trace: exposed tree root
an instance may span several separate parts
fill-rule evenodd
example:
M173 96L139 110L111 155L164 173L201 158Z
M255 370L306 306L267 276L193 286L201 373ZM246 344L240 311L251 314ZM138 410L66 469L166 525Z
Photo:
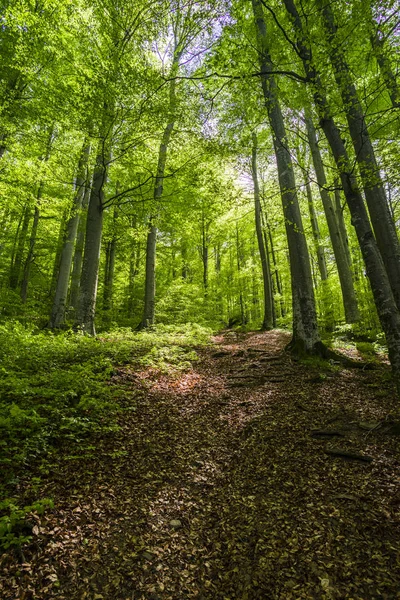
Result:
M291 338L292 339L286 347L284 351L288 352L298 359L302 359L313 356L328 360L333 361L349 368L355 368L367 370L371 370L376 368L375 364L370 362L358 361L353 360L341 354L335 352L329 348L322 342L320 341L315 344L311 350L307 349L303 340Z

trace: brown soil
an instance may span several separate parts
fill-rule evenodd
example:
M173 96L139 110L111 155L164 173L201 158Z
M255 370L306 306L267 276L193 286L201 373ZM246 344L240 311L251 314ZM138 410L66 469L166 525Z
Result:
M60 455L39 495L54 497L55 509L37 520L34 540L18 558L12 551L2 556L1 600L53 599L78 600L181 600L193 598L212 600L327 599L392 599L400 597L400 534L399 437L395 435L390 416L397 412L397 404L385 365L374 371L317 368L295 362L283 350L288 340L287 333L274 332L239 335L228 333L214 338L216 346L198 351L201 358L188 373L171 377L150 370L136 373L133 367L120 369L110 384L134 391L132 400L120 417L120 431L98 439L93 449L68 448ZM326 454L331 449L372 458L369 462Z

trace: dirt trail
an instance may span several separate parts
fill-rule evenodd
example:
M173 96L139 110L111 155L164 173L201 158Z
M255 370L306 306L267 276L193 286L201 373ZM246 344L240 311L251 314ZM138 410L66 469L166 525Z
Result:
M200 359L189 373L174 378L149 371L137 374L130 368L120 370L111 384L133 390L133 398L121 417L120 431L102 439L75 460L58 460L42 494L55 498L56 510L41 519L36 541L25 553L23 565L3 557L1 599L180 600L194 598L214 600L376 598L397 599L400 582L400 544L399 441L381 421L396 409L391 387L381 371L343 370L324 373L293 361L283 350L288 335L276 331L238 336L234 332L215 338L215 347L199 351ZM371 464L327 455L326 450L337 449L372 457Z

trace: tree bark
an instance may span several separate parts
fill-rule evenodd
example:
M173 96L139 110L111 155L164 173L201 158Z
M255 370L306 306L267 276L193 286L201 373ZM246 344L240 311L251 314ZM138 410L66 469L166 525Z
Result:
M268 253L268 246L263 237L263 231L261 219L261 207L260 194L257 165L257 135L253 131L252 138L252 175L254 191L255 215L255 222L258 247L261 261L263 282L264 310L262 325L262 330L271 330L274 325L273 304L272 283Z
M21 298L23 303L26 303L27 298L30 275L31 266L34 259L34 251L35 247L40 215L40 211L39 207L40 205L44 187L44 182L40 180L37 193L32 226L29 243L28 255L27 255L24 266L23 277L21 284ZM41 158L41 163L47 163L50 157L51 148L53 141L55 128L53 124L50 129L47 141L45 156Z
M247 321L246 314L246 309L243 296L243 290L241 272L241 268L242 258L240 249L240 245L239 230L237 222L236 223L236 253L237 263L238 281L239 297L239 301L241 320L241 325L245 325Z
M145 293L144 312L142 320L138 329L142 329L150 326L154 324L155 310L155 271L156 251L157 229L154 224L153 217L150 217L146 247L145 281Z
M75 185L75 192L71 210L71 214L67 222L59 262L58 273L55 290L52 310L50 318L49 327L53 329L58 328L64 323L68 292L68 287L71 271L74 246L77 234L80 216L85 189L87 169L90 151L90 145L85 141L78 164L77 175Z
M201 254L203 269L203 281L204 295L207 296L208 288L208 279L209 257L208 234L208 223L205 222L204 210L202 210L202 221L201 219L202 233L201 231L202 239Z
M182 240L181 243L181 276L183 280L187 280L188 278L188 270L189 272L187 253L187 245L186 240Z
M347 259L346 253L331 197L326 188L327 184L324 167L317 140L315 129L311 116L308 114L305 119L308 139L321 198L328 226L329 232L338 272L342 295L345 314L345 319L347 323L353 323L359 321L360 317L350 264Z
M282 317L286 317L286 309L283 294L282 284L277 262L276 257L274 242L269 221L265 212L265 208L261 207L261 219L265 244L266 247L270 248L273 267L273 273L272 273L270 264L270 269L272 277L272 283L275 276L276 290L279 295L279 299L280 313ZM276 325L276 312L274 307L274 328Z
M335 188L334 192L335 204L335 210L339 231L340 236L345 253L346 258L350 268L352 267L352 261L347 230L344 217L344 207L341 203L340 185L339 181L335 178Z
M36 242L37 232L39 221L40 216L39 205L41 197L43 185L42 182L39 186L39 190L37 196L37 202L34 209L34 214L31 232L29 242L28 254L27 255L24 266L22 282L21 283L21 291L20 295L23 303L26 303L27 299L28 290L30 275L31 266L34 259L34 250Z
M32 215L32 211L29 202L27 202L24 208L21 228L18 236L17 245L14 258L11 265L10 274L10 289L16 290L19 284L21 268L23 259L25 244L27 236L29 225L30 220Z
M345 113L363 185L364 191L373 228L378 246L385 265L397 306L400 308L400 246L392 219L383 184L368 130L363 110L343 51L336 38L337 29L333 13L329 4L322 0L318 0L318 4L322 13L325 29L327 33L328 49L336 80L342 99Z
M173 62L170 73L171 80L169 86L169 104L168 109L169 117L169 121L164 130L159 149L158 158L157 171L153 196L156 210L163 196L163 184L164 180L168 149L175 123L176 101L176 77L179 67L180 54L175 46ZM149 217L149 224L147 238L146 253L145 289L144 310L143 317L138 329L142 329L154 324L155 314L155 305L156 281L155 274L157 231L155 223L155 214Z
M325 251L322 243L321 236L312 193L308 171L305 174L305 183L308 206L311 226L317 260L318 268L320 275L322 281L327 281L328 276L325 258Z
M56 251L54 259L53 268L50 284L49 293L49 297L53 299L55 294L60 267L61 255L63 247L66 234L67 223L68 215L69 210L64 210L64 211L61 217L58 236L57 240Z
M308 45L307 39L303 32L302 23L293 0L284 0L285 5L291 17L297 33L297 49L303 61L305 71L314 88L314 98L324 132L331 147L340 176L347 203L352 217L352 223L355 229L366 268L379 318L388 344L389 356L398 390L400 391L400 317L384 264L371 228L367 212L361 195L357 187L340 133L333 120L319 75L313 64L311 50Z
M103 296L103 302L104 318L105 322L109 324L111 321L111 314L113 307L114 278L115 268L115 261L117 241L117 233L116 229L118 216L118 212L116 207L114 207L113 222L113 226L112 239L107 243L106 260Z
M292 290L293 322L293 331L292 350L301 353L320 353L322 346L318 330L315 302L309 256L301 218L296 189L296 185L291 157L283 119L279 103L277 87L274 76L267 73L273 71L273 66L269 52L268 39L261 0L252 0L253 9L257 31L257 38L261 75L262 87L269 120L273 135L274 148L277 162L279 182L281 193L289 249Z
M95 326L94 322L95 314L98 278L104 210L104 187L107 181L108 169L111 153L111 141L106 138L110 135L108 121L105 117L108 125L103 124L97 155L89 201L87 217L85 241L81 275L79 299L75 327L90 335L95 335Z
M370 36L369 36L373 52L379 67L380 72L390 98L393 108L400 108L400 87L399 87L396 75L393 71L388 52L385 48L385 38L383 34L379 35L379 26L375 20L372 11L371 0L367 0L364 5L367 16L367 26L370 27Z
M78 306L79 296L79 290L82 266L87 217L87 213L91 189L88 174L87 172L86 176L85 187L79 219L77 231L74 255L72 267L69 301L69 306L72 310L74 316L76 316L76 311Z
M128 316L131 317L133 316L134 301L135 301L134 297L135 281L136 277L139 272L140 263L141 255L141 245L140 241L133 240L130 258L129 271L128 301ZM135 222L132 226L135 227Z

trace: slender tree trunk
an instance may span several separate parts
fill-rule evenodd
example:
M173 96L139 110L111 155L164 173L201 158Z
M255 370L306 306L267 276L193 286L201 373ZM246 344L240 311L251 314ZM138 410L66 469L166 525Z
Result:
M4 155L5 153L7 148L5 143L7 138L7 135L4 133L0 135L0 160Z
M301 218L296 189L295 177L283 119L279 103L277 87L274 76L267 73L274 70L268 47L268 39L261 0L252 0L253 11L256 23L260 66L262 87L270 124L273 134L273 140L277 163L279 180L290 256L290 262L292 289L293 321L293 331L292 350L302 353L321 353L322 345L318 331L316 310L309 256Z
M111 141L107 139L110 135L108 119L107 124L103 124L93 176L92 186L89 201L87 216L85 241L80 284L80 290L75 327L90 335L95 335L95 327L94 323L97 291L98 278L104 210L104 187L107 180L108 169L111 153Z
M397 77L392 69L389 57L384 48L384 39L380 39L377 30L369 36L375 57L379 66L380 72L386 86L393 108L400 108L400 89Z
M26 303L27 298L30 275L30 271L32 263L34 259L34 252L40 215L39 206L40 201L42 192L43 184L39 184L39 190L37 196L37 204L35 205L34 214L31 232L29 242L28 254L27 255L24 266L22 282L21 283L21 292L20 296L23 303Z
M313 197L309 177L309 173L306 173L305 182L309 213L312 232L317 259L319 273L322 281L327 281L328 276L325 258L325 251L322 243L317 216L315 210Z
M60 267L61 254L62 252L66 233L68 214L69 211L65 210L62 215L61 218L55 254L49 292L49 297L54 300L54 297L58 279Z
M393 49L385 49L385 38L382 32L380 33L378 24L373 17L371 0L367 0L364 5L367 16L367 25L370 29L370 34L369 38L371 43L372 50L378 64L381 75L389 95L393 107L396 108L400 107L400 88L398 83L396 74L393 71L389 57L389 53L393 52Z
M19 284L21 268L22 264L24 251L29 225L30 220L32 215L32 211L29 202L27 202L24 208L21 228L18 236L16 249L14 258L11 265L10 274L10 289L16 290Z
M32 226L29 243L28 254L25 261L23 273L23 278L21 284L21 298L23 303L25 303L27 299L28 290L31 266L34 259L34 253L36 241L40 215L39 205L40 205L44 187L44 182L40 181L38 188L35 206ZM50 129L47 141L45 156L41 158L42 164L47 163L50 157L51 148L53 141L55 128L53 124Z
M335 210L339 231L340 236L345 253L346 258L350 268L352 267L352 262L350 249L348 236L345 222L344 217L344 206L341 205L340 184L336 178L335 183L334 197L335 199Z
M293 0L283 0L290 15L297 34L297 49L303 61L305 71L314 88L314 98L324 132L331 147L340 175L343 188L363 257L379 317L388 344L389 356L397 386L400 392L400 316L379 250L371 228L367 212L361 195L357 187L340 133L333 120L320 78L313 64L312 55L306 37L303 32L301 19L294 4Z
M74 316L76 316L76 311L78 306L80 281L82 268L84 246L85 242L85 237L87 217L87 213L91 188L88 173L86 177L85 187L79 219L77 231L74 255L72 267L69 302L69 306L72 310Z
M215 247L215 270L217 277L219 277L221 270L221 246L219 242Z
M252 133L252 174L254 191L255 213L255 222L258 247L261 261L263 281L264 311L262 326L262 330L271 330L273 327L273 305L272 284L269 259L268 254L268 246L263 237L263 232L261 218L261 211L260 192L258 179L257 162L257 137L255 132Z
M186 280L188 277L188 269L187 250L187 246L186 241L182 241L181 244L181 254L182 268L181 275L183 280Z
M241 272L241 261L242 263L241 256L240 246L239 231L238 225L236 222L236 248L237 266L238 276L239 298L239 302L241 318L241 324L245 325L247 321L246 316L246 312L244 300L243 296L243 292Z
M270 269L272 280L272 282L275 277L276 289L279 296L280 315L285 318L286 314L286 309L283 294L282 284L276 257L274 242L271 230L271 228L264 210L261 205L261 219L265 243L265 247L269 247L272 260L273 268L273 273L270 264ZM274 308L274 328L276 325L276 312ZM268 256L269 259L269 253Z
M327 184L323 163L318 144L314 125L311 116L307 115L305 120L307 129L307 134L320 194L328 226L329 232L338 272L342 294L346 323L352 323L357 322L360 318L351 269L350 265L348 261L335 210L331 197L326 188Z
M64 237L60 254L58 272L56 283L52 310L49 325L50 328L58 328L64 323L68 292L68 287L71 270L73 253L79 222L82 203L85 192L85 188L87 168L90 150L90 145L85 141L79 161L75 186L75 192L71 210L71 214L66 224L64 232Z
M390 212L383 184L361 104L347 63L342 48L336 38L336 26L333 13L329 4L322 0L318 0L318 4L322 12L324 24L327 34L329 56L333 67L336 81L341 94L344 108L359 168L369 212L378 246L384 263L398 308L400 308L400 246Z
M139 329L145 328L154 324L155 308L155 273L156 251L157 229L154 223L152 216L150 219L147 237L146 252L145 275L145 297L143 318L139 326Z
M180 52L175 49L173 62L170 74L171 79L169 90L169 121L164 131L159 149L157 171L154 190L154 205L157 210L163 194L163 186L165 170L167 159L168 148L175 123L176 99L176 77L179 67ZM155 305L156 279L155 275L156 253L157 231L155 223L155 215L151 215L149 222L146 249L145 293L143 318L137 329L141 329L153 325L155 316Z
M267 258L271 281L272 319L273 329L277 326L277 314L275 303L275 293L276 293L273 274L271 267L270 253L272 257L273 251L273 244L272 237L269 232L265 231L265 226L263 223L263 215L261 211L262 232L263 234L264 245L267 250ZM286 314L284 305L283 298L280 298L280 302L281 316L284 316ZM280 286L280 281L278 269L274 267L275 277L275 281L278 281ZM271 249L271 252L268 250Z
M208 290L208 274L209 258L208 235L208 225L205 221L204 211L202 211L202 242L201 253L203 269L203 279L204 295L207 296Z
M12 271L14 263L17 245L21 227L24 218L25 206L22 214L19 215L17 227L13 240L11 253L10 268L8 280L9 288L10 286L10 278ZM1 225L3 233L7 230L6 224L6 218ZM12 222L17 214L16 212L12 212L11 216ZM3 242L1 245L1 252L3 249ZM4 235L3 238L4 240Z
M104 318L107 323L111 323L111 314L113 307L114 278L115 268L115 261L117 241L117 231L116 231L118 215L118 211L116 207L114 207L113 222L113 232L111 240L107 243L105 276L104 282L103 299L103 309L105 312Z
M134 240L132 247L130 259L129 274L128 301L128 314L130 317L133 316L133 312L135 300L134 296L135 284L136 277L139 272L141 255L141 245L140 240L138 241Z

